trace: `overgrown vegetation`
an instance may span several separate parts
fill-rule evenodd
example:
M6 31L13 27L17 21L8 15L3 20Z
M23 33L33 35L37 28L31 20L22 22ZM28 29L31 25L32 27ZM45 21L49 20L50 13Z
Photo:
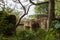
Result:
M7 37L3 35L9 33L11 34L13 31L11 29L13 26L13 24L9 23L8 25L8 20L6 20L9 15L3 11L0 11L4 14L0 14L0 40L60 40L59 36L60 38L60 31L57 29L52 28L47 31L48 30L40 29L36 32L33 32L35 31L24 29L26 30L22 29L17 30L19 29L17 29L16 31L16 35L12 36L8 37L10 36ZM57 21L53 21L52 23L53 25L51 26L53 26L57 23L59 22Z
M60 38L60 33L58 33L56 29L54 30L55 29L51 29L47 31L43 29L38 30L40 31L35 32L30 30L23 30L25 29L20 30L22 29L18 30L17 28L17 31L16 36L12 36L7 38L2 36L1 34L0 36L0 40L60 40L59 36Z
M51 24L51 28L49 30L45 30L45 29L40 29L39 30L35 32L35 31L32 30L27 30L27 29L20 29L19 30L14 28L15 27L15 25L13 25L13 23L9 22L9 20L7 20L9 16L9 14L7 14L12 12L7 10L7 11L4 10L0 11L0 40L60 40L60 22L56 20L52 21L51 23L53 23ZM43 13L44 14L44 13L47 13L48 10L47 8L48 7L47 4L44 4L44 5L39 5L39 6L36 6L35 10L36 9L36 13ZM56 14L58 12L59 15L59 12L58 11L56 11ZM24 15L27 15L25 14L22 16L23 19ZM29 8L28 8L28 11L29 11ZM24 9L26 9L23 7ZM16 34L14 32L16 32ZM26 13L26 10L25 10ZM34 18L35 18L35 15ZM41 7L43 7L41 8ZM40 11L40 10L42 10ZM19 18L17 17L17 18ZM59 9L59 8L58 8ZM44 10L44 11L43 11ZM8 11L8 12L7 12ZM14 20L13 20L14 21ZM14 30L13 29L14 29ZM13 33L13 34L12 34ZM14 34L15 34L15 35Z
M13 31L13 27L14 27L13 23L10 23L8 19L9 14L5 11L1 10L3 11L0 11L0 34L5 35L3 36L8 36L12 35Z

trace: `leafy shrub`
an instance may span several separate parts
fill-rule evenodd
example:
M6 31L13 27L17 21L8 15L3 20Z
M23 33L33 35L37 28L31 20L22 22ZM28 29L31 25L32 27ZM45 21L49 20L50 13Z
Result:
M17 29L16 36L12 36L7 38L2 36L1 34L0 36L0 40L60 40L60 38L58 37L60 37L58 33L57 34L56 30L52 29L50 29L47 31L43 29L41 29L36 32L29 30L25 30L23 29L21 30L22 29L18 30Z
M17 36L18 40L35 40L36 35L35 34L34 32L29 30L23 30L25 29L21 30L18 32L17 31Z
M20 40L57 40L56 36L55 32L56 34L56 30L52 29L50 29L47 31L43 29L41 29L36 32L29 30L23 30L23 29L17 32L17 39Z
M37 31L36 35L37 39L35 40L44 40L47 33L46 34L46 30L42 29L41 29Z
M45 40L56 40L55 36L54 32L55 34L55 30L52 28L47 31L47 36L46 34Z
M6 36L9 36L14 32L12 31L13 25L12 23L8 23L7 17L10 15L8 13L4 11L0 11L0 34L2 34Z
M53 22L52 20L51 27L55 28L55 25L60 22L58 20L54 20Z
M15 36L7 37L2 36L4 35L0 35L0 40L17 40Z

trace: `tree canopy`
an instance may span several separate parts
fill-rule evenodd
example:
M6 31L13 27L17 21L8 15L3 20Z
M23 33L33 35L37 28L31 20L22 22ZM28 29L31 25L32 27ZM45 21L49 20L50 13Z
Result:
M37 5L35 6L35 10L36 14L44 14L48 13L48 4L40 4L42 5ZM60 2L59 0L55 0L55 15L58 15L56 16L60 15L60 4L59 6Z

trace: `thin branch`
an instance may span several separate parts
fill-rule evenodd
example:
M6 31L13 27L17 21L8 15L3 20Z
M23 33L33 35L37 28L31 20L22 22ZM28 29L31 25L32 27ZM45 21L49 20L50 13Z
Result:
M28 14L29 10L32 5L31 4L28 8L27 12L21 16L16 26L16 28L19 24L21 20L24 16Z
M29 5L29 6L27 10L26 9L24 5L19 1L21 0L18 0L22 7L24 11L24 13L19 19L18 24L17 22L16 27L19 26L20 23L22 18L26 15L28 14L29 10L32 5L33 4Z
M21 19L26 15L27 15L25 6L19 1L21 0L18 0L22 7L24 11L24 13L19 19L18 24L17 22L16 27L20 24Z
M50 3L48 1L39 3L35 3L31 1L33 0L30 0L28 1L34 5L46 4Z
M29 10L32 5L32 4L28 7L27 12L28 15Z
M18 0L22 7L24 11L25 14L26 12L25 6L19 1L21 0Z
M27 14L23 14L20 18L17 24L16 23L16 27L19 26L21 19Z

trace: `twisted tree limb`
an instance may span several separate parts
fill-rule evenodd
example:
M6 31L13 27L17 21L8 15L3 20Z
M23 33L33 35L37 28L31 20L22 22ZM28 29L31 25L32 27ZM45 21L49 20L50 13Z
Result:
M18 0L22 7L24 11L24 14L20 17L18 23L17 21L16 27L19 26L20 23L22 18L26 15L28 14L29 10L32 5L32 4L29 6L27 10L26 9L24 5L19 1L21 0Z
M33 0L30 0L28 1L34 5L37 5L46 4L50 3L48 1L39 3L35 3L31 1Z
M20 0L17 1L21 4L21 5L24 11L24 14L20 17L18 23L17 21L16 27L19 26L20 23L22 18L26 15L28 14L29 10L32 5L37 5L46 4L50 3L47 1L47 2L35 3L30 0L28 1L31 3L33 3L28 7L27 11L24 5L22 4Z

